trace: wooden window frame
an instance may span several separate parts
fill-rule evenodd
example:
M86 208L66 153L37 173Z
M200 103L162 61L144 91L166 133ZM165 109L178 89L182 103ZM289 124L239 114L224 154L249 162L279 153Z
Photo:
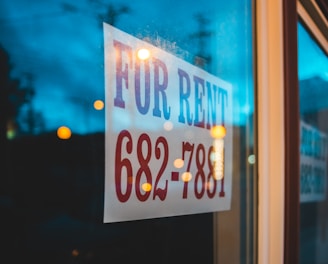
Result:
M300 127L299 93L298 66L298 43L297 24L299 20L306 26L322 48L328 55L328 30L328 22L327 18L328 10L328 5L320 0L291 0L283 1L284 5L283 11L284 25L284 79L285 113L285 175L285 220L284 243L284 263L300 263L300 188L294 188L300 185L300 155L299 151L300 133L300 129L294 129Z
M284 5L283 10L284 68L284 92L285 118L284 122L285 140L285 211L284 225L285 229L284 234L284 263L299 263L299 247L300 243L299 239L300 219L300 208L299 204L300 198L300 164L299 141L300 137L299 96L298 77L297 24L298 19L297 12L297 0L282 1Z
M324 50L328 54L327 32L323 31L322 28L327 28L328 6L323 0L296 0L280 1L268 0L266 1L256 1L256 18L257 86L257 107L258 159L259 194L258 217L258 263L263 264L292 263L299 264L300 202L299 204L300 193L299 189L300 179L299 143L300 135L298 127L300 122L299 111L298 62L297 24L300 18Z

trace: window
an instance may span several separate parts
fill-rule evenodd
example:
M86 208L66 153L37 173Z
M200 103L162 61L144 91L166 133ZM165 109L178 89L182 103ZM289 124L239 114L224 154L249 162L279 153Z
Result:
M328 63L328 57L313 38L303 25L299 22L298 27L298 53L300 116L301 121L300 162L300 230L300 263L324 263L328 257L326 249L328 244L326 236L327 230L327 152L327 119L328 115L327 111Z
M94 1L35 1L11 0L0 3L1 104L0 138L1 142L0 205L4 215L1 219L1 232L5 247L5 260L14 263L29 261L36 263L128 263L132 262L155 263L253 263L256 258L256 195L257 191L254 122L254 116L253 1L208 1L204 3L197 1ZM107 145L109 127L116 129L123 119L122 115L116 116L116 122L109 122L105 113L108 103L106 96L112 80L106 71L106 29L109 25L117 32L138 43L145 43L168 57L161 61L171 58L174 63L171 67L167 64L168 72L179 62L189 70L181 69L188 73L194 72L201 90L203 80L212 80L229 86L229 109L231 115L228 132L230 140L226 147L231 155L225 161L226 184L224 188L230 205L217 212L201 207L201 212L181 213L172 211L165 201L153 209L167 211L159 217L142 218L108 223L104 223L105 176L108 162L104 151L117 155L115 145ZM198 136L197 141L186 137L181 139L177 130L171 130L181 142L175 147L179 149L184 141L195 145L191 174L202 174L203 166L207 166L210 146L204 150L201 146L211 138L203 135L208 129L180 122L186 132L190 131ZM164 138L169 144L169 151L173 152L175 136L171 138L167 137L163 128L152 130L153 123L146 119L141 119L144 126L138 135L140 142L139 149L156 146L156 138ZM142 150L140 156L128 159L144 169L139 175L142 180L135 185L138 168L132 166L134 186L133 192L141 191L140 197L146 197L146 191L139 188L148 174L155 180L154 172L148 173L148 167L142 167L148 160L147 150ZM154 71L158 71L157 85L159 97L164 97L165 78L158 60ZM204 186L188 187L191 193L205 194L205 182L201 180ZM141 109L146 109L147 103L141 99L138 103ZM135 210L145 205L136 199ZM131 111L127 113L139 118L143 114ZM175 175L170 178L164 173L163 179L181 179ZM187 76L181 71L181 80L187 83ZM126 182L122 183L123 194L130 183ZM138 148L138 139L133 139L133 149ZM125 158L117 156L115 166ZM205 109L198 100L199 113ZM146 87L147 79L137 79ZM158 133L149 141L147 135ZM122 164L120 172L125 173L126 169ZM185 89L184 106L187 110ZM151 148L152 155L156 155L155 150ZM128 82L123 76L120 81ZM204 199L196 196L195 201ZM158 185L165 186L165 180ZM223 181L216 180L218 185Z

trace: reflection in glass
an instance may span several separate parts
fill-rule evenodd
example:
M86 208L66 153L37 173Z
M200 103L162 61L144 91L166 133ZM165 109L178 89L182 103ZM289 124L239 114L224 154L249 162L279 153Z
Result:
M217 126L212 127L210 132L212 137L216 139L220 139L224 138L226 134L226 130L224 126L220 125L215 125Z
M177 168L182 168L184 165L184 160L183 160L179 158L177 159L175 159L174 163L174 167Z
M230 167L233 172L232 210L218 214L218 250L220 263L252 263L255 257L252 247L256 239L253 215L256 209L255 192L255 171L247 164L247 158L253 151L255 141L253 131L254 107L252 1L197 1L193 0L165 1L151 1L147 0L129 1L114 0L110 1L92 0L71 1L3 0L0 4L0 66L1 74L0 100L0 180L0 208L3 213L0 222L0 232L4 247L3 263L23 263L29 261L35 263L128 263L142 261L146 263L213 263L214 248L213 213L145 220L103 225L104 195L104 171L107 164L104 158L105 135L106 129L105 114L103 22L151 44L230 83L233 88L233 162ZM179 129L187 142L198 135L194 132L166 122L160 127L153 124L141 124L141 128L155 131L175 133ZM122 192L135 183L134 175L127 175L122 188ZM119 116L112 122L137 123L134 119L123 119ZM183 174L187 182L197 173L193 171ZM209 190L215 189L211 180L206 186ZM181 168L187 165L181 161L175 168ZM146 184L144 192L153 187Z
M95 109L98 110L102 110L104 107L104 102L101 100L97 100L93 102L95 103L93 104Z
M327 197L328 172L327 168L328 162L328 147L327 143L328 127L328 57L303 26L300 22L298 25L298 60L299 76L300 124L300 167L300 221L301 225L300 236L300 263L310 263L317 264L326 262L328 258L328 241L327 237L328 231L328 195Z
M68 127L64 126L62 126L58 128L57 131L57 136L61 139L69 139L71 136L71 131Z
M137 54L139 59L144 60L148 59L150 56L150 51L148 49L142 48L144 49L140 49Z
M189 172L184 172L181 177L182 179L182 181L187 182L191 181L192 177L192 174Z

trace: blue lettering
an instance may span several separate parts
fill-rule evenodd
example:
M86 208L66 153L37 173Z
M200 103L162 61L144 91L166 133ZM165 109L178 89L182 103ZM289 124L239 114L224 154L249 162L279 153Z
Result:
M145 81L145 93L143 99L144 97L144 104L143 106L141 102L140 85L140 70L141 64L140 60L136 60L135 73L135 97L137 108L140 113L145 115L149 111L150 101L150 69L149 62L148 60L144 60Z
M212 87L210 82L206 82L207 90L207 121L206 128L209 129L213 126L217 125L216 124L216 98L217 86L213 85L213 97L212 94ZM212 121L212 124L209 122Z
M167 97L165 91L167 89L168 83L168 72L165 63L158 59L154 58L153 57L154 69L154 100L155 100L154 104L153 113L154 116L161 117L161 111L159 108L159 95L161 92L163 103L163 114L165 119L168 120L170 117L170 107L168 107L167 101ZM159 78L160 72L160 68L161 68L163 75L163 80L161 84Z
M179 80L180 108L180 112L179 117L178 119L180 123L185 123L184 106L185 104L187 121L189 125L192 125L192 116L190 112L190 108L188 99L190 96L191 91L190 90L190 79L188 74L184 71L180 69L178 69ZM186 83L186 91L184 91L184 83Z
M128 65L126 62L123 67L123 53L124 51L127 55L130 62L130 66L132 63L132 48L118 41L114 40L113 42L115 48L116 54L116 95L114 99L114 106L125 108L125 102L124 102L122 93L123 79L125 82L125 88L128 89Z

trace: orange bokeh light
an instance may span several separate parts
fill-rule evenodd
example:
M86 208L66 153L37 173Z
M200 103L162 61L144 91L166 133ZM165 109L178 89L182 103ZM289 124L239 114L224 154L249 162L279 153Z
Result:
M224 126L220 125L215 125L217 126L212 127L210 132L212 137L216 139L221 139L225 137L226 133L226 128Z
M181 177L184 183L185 182L189 182L192 178L192 174L189 172L184 172Z
M93 105L96 110L102 110L104 107L104 102L101 100L96 100Z
M71 134L71 130L68 127L64 126L62 126L57 129L57 134L58 138L63 139L68 139L70 138L72 133Z
M152 187L153 186L149 183L143 183L142 186L141 185L143 191L147 192L151 191Z

